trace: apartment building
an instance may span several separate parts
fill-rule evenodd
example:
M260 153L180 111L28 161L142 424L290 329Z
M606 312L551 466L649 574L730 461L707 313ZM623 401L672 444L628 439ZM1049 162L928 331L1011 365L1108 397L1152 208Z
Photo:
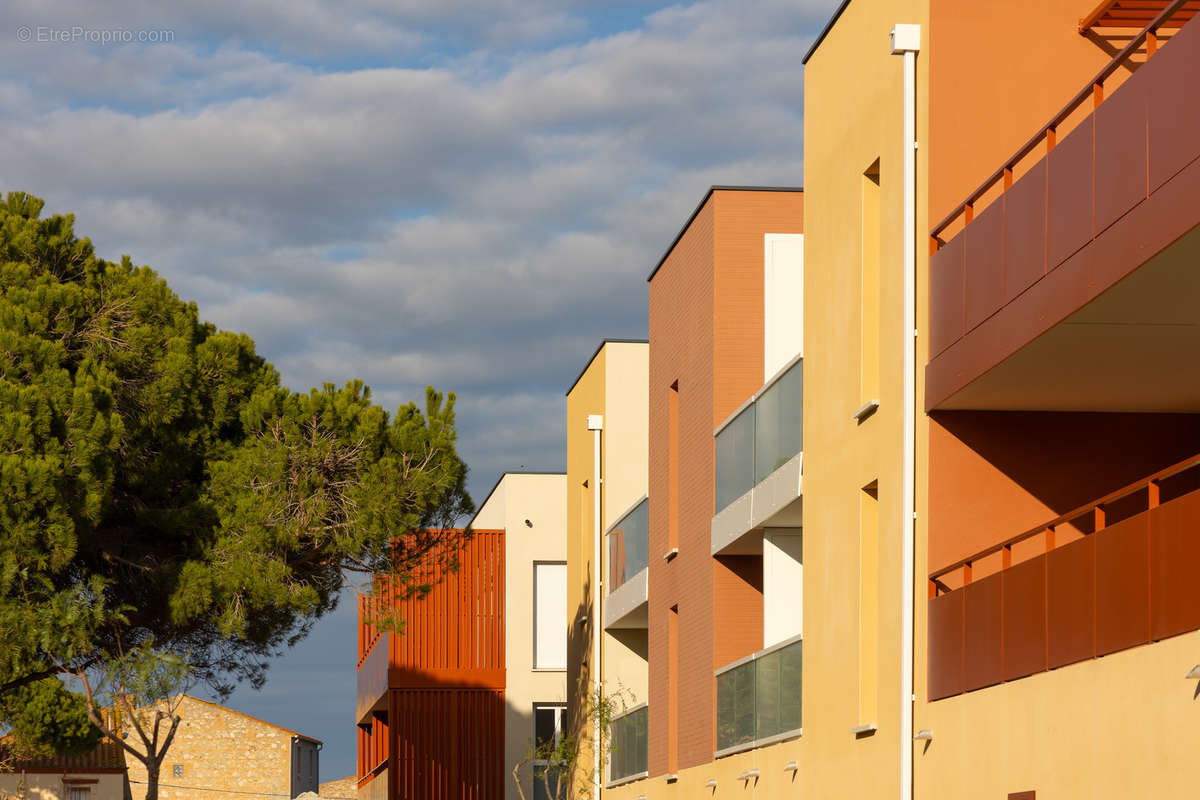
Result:
M565 537L562 608L567 730L589 736L577 699L599 679L604 692L629 691L629 705L610 729L614 748L593 784L572 782L572 795L644 800L695 797L1102 798L1191 796L1200 774L1189 744L1200 729L1200 604L1188 589L1200 557L1200 341L1200 105L1192 99L1200 65L1200 27L1195 0L1082 1L845 0L805 57L805 190L713 186L649 277L649 343L603 341L567 394L567 473L559 485ZM521 516L494 510L476 519L511 535ZM535 736L561 735L562 700Z
M451 530L431 551L413 578L432 587L427 594L394 598L383 588L378 601L405 621L402 631L382 630L375 624L382 610L365 597L359 597L358 722L358 795L361 800L469 798L483 800L520 797L511 773L537 739L561 734L566 702L566 596L565 475L508 473L501 477L472 520L470 537ZM541 796L532 776L537 764L527 764L520 774L527 799Z
M805 745L817 750L799 769L806 786L860 797L1182 797L1193 792L1198 769L1186 743L1198 729L1194 700L1200 655L1200 608L1185 588L1200 555L1200 489L1195 351L1200 284L1193 269L1200 180L1200 111L1186 96L1200 71L1200 26L1181 2L987 2L848 0L805 59L806 286L805 503ZM820 672L817 650L843 653L842 680ZM857 553L825 549L835 535L857 544ZM841 610L858 607L858 630ZM825 746L841 729L856 736Z
M927 705L919 710L918 727L931 731L933 745L918 763L917 790L961 798L986 792L998 797L1181 797L1193 793L1200 768L1186 742L1200 730L1194 699L1200 654L1200 605L1189 589L1200 558L1200 382L1196 381L1200 283L1195 269L1200 206L1200 110L1192 98L1200 68L1200 24L1192 21L1193 3L1026 4L1034 32L1020 52L1023 77L1010 70L1011 53L985 31L1015 9L991 5L977 16L954 11L932 21L934 66L930 86L934 147L930 159L929 330L924 405L929 414ZM964 81L986 81L1000 97L1032 96L1030 106L1006 117L993 102L938 118L945 97ZM948 42L965 36L989 43L971 52Z
M536 742L562 736L568 695L566 682L568 625L567 596L566 478L562 473L510 473L503 474L472 520L472 526L503 529L505 534L504 627L506 682L503 738L504 798L516 800L520 797L510 773ZM546 795L543 782L533 780L540 764L529 764L520 774L527 800L539 800Z
M595 794L597 782L609 788L647 775L648 627L649 580L647 468L648 428L648 342L606 338L597 348L566 395L568 616L569 638L567 685L571 691L568 717L571 734L588 745L568 788L572 797ZM596 695L594 664L599 646L601 693L612 700L611 741L603 763L596 765L589 743L595 740L587 699Z
M644 424L634 408L624 412L646 436L644 474L639 459L628 463L613 444L602 449L604 486L623 478L624 497L612 491L604 505L601 527L607 531L609 584L599 616L605 626L606 654L620 653L603 665L606 688L621 674L639 675L645 657L645 708L635 688L636 707L613 728L613 745L604 794L618 798L684 796L711 791L710 780L735 785L745 757L715 758L742 751L785 762L799 732L799 431L787 409L800 406L803 196L798 190L745 187L712 187L650 276L650 337L644 369L646 415ZM614 361L611 343L602 348L568 396L569 492L589 474L585 416L604 398L603 427L623 425L614 401L631 383L610 373ZM775 692L773 710L759 714L745 688L758 680ZM586 523L588 493L579 492L580 532L596 529ZM752 446L756 433L768 444L756 462ZM632 453L641 458L641 444L631 434ZM647 476L643 492L629 476ZM643 723L647 734L644 763L640 737ZM583 553L587 533L572 546ZM647 548L640 552L643 525ZM572 585L585 585L583 574Z

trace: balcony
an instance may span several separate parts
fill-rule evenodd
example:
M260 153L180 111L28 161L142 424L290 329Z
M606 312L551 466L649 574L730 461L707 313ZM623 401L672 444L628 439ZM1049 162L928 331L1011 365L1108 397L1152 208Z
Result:
M1200 455L1195 456L937 571L930 576L928 688L931 700L938 700L1200 629L1200 606L1195 597L1195 573L1200 560ZM975 566L999 554L1002 568L983 578L973 575ZM1014 564L1015 553L1041 552Z
M642 704L625 712L610 723L610 739L611 751L609 763L609 775L607 788L644 777L648 775L648 706Z
M648 498L643 497L614 523L606 533L608 544L608 593L604 608L604 628L647 628L648 585Z
M716 671L717 695L717 729L716 758L801 735L802 645L801 637L795 637L739 660Z
M1200 68L1200 28L1179 0L1163 4L1162 11L1042 129L931 232L929 362L927 368L927 409L1078 411L1200 411L1200 360L1179 357L1200 347L1200 287L1192 268L1200 256L1200 107L1190 100ZM1176 33L1159 41L1159 31L1182 24Z
M379 767L358 780L357 795L359 800L388 800L388 773L387 762L383 761Z
M501 697L505 684L504 596L504 531L478 529L470 539L455 542L453 552L438 544L414 571L415 578L433 584L428 593L408 592L378 575L375 596L360 596L358 607L358 655L356 721L360 726L369 724L372 712L386 711L389 690L449 688L490 690ZM405 623L402 631L389 631L374 623L394 614ZM446 570L445 565L452 554L458 569Z
M800 527L800 515L802 443L803 361L798 356L771 379L714 432L716 461L715 489L716 505L712 525L712 554L761 554L761 527ZM758 536L746 536L757 530Z

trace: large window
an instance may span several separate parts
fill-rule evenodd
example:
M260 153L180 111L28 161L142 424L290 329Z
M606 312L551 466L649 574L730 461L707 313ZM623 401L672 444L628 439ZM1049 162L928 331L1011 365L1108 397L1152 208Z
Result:
M648 706L643 704L612 720L610 727L610 741L609 780L614 782L648 773Z
M567 631L566 590L566 563L534 563L534 669L566 669Z
M539 754L543 754L560 743L563 735L563 722L567 706L560 704L536 704L534 708L534 732L536 748ZM544 777L550 769L549 780L552 789L556 789L560 778L550 762L543 758L538 758L533 761L533 800L549 800Z

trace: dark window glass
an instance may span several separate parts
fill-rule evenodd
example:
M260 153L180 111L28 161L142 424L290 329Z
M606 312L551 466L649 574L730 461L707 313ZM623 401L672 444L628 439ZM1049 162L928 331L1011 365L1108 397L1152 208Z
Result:
M547 743L553 745L556 729L556 707L537 707L535 711L535 731L536 743L539 748Z

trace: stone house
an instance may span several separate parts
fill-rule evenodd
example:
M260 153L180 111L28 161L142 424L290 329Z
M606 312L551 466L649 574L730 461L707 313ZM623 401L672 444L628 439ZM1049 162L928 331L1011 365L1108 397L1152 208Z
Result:
M319 785L319 753L322 743L318 740L211 702L185 695L178 706L181 721L160 773L159 800L229 800L233 798L294 798L305 792L317 792ZM146 770L140 762L130 758L128 773L133 797L143 796L146 784Z
M129 796L125 760L122 748L113 742L101 742L93 751L77 756L52 756L29 758L2 759L5 763L0 775L0 800L15 798L22 800L125 800Z

